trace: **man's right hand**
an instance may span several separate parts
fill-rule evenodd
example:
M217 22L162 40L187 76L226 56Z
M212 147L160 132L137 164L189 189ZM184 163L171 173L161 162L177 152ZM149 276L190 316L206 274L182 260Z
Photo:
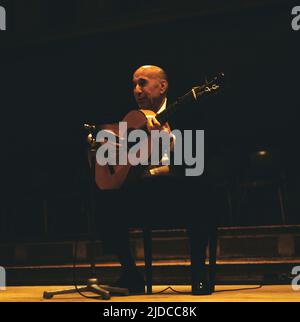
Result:
M147 116L147 129L150 134L152 130L161 130L162 128L162 127L159 121L153 116Z

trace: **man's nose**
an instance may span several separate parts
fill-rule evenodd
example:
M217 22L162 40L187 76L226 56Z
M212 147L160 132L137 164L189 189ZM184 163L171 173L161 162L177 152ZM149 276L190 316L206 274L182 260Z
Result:
M138 83L134 88L134 93L138 94L142 93L142 89L140 85Z

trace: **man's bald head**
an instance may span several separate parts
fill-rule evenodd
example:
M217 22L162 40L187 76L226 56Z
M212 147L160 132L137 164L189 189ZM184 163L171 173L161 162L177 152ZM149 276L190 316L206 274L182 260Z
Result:
M150 77L157 77L161 79L162 80L166 80L167 82L167 75L165 71L160 67L153 65L144 65L140 67L134 72L134 74L138 72L142 72L149 76Z
M134 95L137 102L140 108L152 109L156 111L160 108L166 96L168 88L168 83L167 76L164 70L158 66L150 65L145 65L140 67L135 71L133 75Z

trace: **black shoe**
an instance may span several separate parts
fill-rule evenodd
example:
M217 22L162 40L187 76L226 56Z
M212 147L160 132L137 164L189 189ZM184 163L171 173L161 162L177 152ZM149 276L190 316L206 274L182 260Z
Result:
M212 288L208 282L207 280L199 280L197 281L193 281L192 286L192 294L195 295L211 295L213 292Z
M120 278L116 282L111 285L115 287L127 288L129 292L130 295L136 295L145 294L145 282L141 275L137 274L139 273L131 274L127 273L123 273Z

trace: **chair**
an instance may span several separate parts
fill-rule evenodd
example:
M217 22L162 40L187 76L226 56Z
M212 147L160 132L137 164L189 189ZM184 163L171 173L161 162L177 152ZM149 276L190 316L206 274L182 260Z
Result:
M279 152L270 148L268 149L258 149L247 155L244 162L241 172L237 181L238 198L237 199L237 218L241 221L246 220L246 218L243 219L241 215L242 210L241 209L250 190L254 191L260 188L271 188L276 189L276 197L278 201L280 216L280 223L286 225L287 221L285 195L285 184L286 186L285 174ZM272 218L272 224L276 223L276 220ZM254 222L254 224L258 224L258 222Z
M147 294L152 294L153 277L152 270L152 228L144 228L143 231L144 248L145 268L146 286L146 290ZM216 291L215 290L216 268L217 244L217 229L214 229L210 236L208 245L209 259L208 257L209 262L208 271L209 283L209 287L212 292ZM198 267L199 270L206 270L205 264L204 267Z

